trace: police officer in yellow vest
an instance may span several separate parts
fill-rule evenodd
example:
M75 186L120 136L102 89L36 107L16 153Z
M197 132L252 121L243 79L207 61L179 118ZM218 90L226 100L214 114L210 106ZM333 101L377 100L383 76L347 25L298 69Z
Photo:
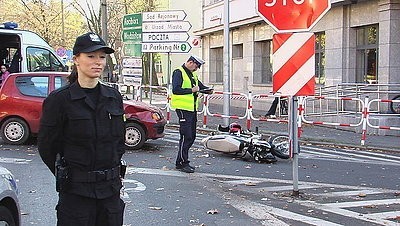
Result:
M195 140L196 134L197 115L198 103L198 95L199 91L206 93L212 93L212 89L202 84L199 80L196 70L199 68L206 62L197 56L191 56L182 66L174 70L172 77L172 85L171 108L176 110L179 121L180 128L179 130L180 134L179 147L176 163L176 169L180 170L187 173L193 173L195 168L189 164L188 156L188 152Z

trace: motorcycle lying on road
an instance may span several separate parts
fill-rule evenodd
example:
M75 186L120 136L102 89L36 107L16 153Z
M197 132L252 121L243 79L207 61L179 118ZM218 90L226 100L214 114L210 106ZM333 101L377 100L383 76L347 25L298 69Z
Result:
M275 135L268 137L268 135L242 131L240 125L233 123L227 127L218 126L218 133L213 133L202 140L202 144L207 148L219 152L239 156L243 159L247 160L251 159L260 163L273 163L277 161L276 157L283 159L289 159L289 137L285 135Z

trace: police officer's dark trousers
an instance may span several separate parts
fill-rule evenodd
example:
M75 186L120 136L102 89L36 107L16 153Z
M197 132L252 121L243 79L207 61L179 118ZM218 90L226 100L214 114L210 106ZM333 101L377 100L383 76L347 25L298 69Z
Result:
M176 165L181 165L183 166L189 164L188 156L188 152L190 148L194 142L196 137L197 112L195 111L189 111L178 109L176 109L176 111L179 121L180 128L179 129L180 132L179 149L176 161Z
M57 226L121 226L123 217L124 203L120 198L120 194L118 193L110 197L103 199L90 198L70 193L60 192L58 205L56 206L58 219Z

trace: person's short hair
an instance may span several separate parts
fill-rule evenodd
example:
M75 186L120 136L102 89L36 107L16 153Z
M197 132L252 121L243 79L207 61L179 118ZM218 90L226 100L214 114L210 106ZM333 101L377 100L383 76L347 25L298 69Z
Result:
M197 64L199 69L201 66L201 65L205 64L205 61L199 57L194 55L193 55L189 57L188 61L191 61Z

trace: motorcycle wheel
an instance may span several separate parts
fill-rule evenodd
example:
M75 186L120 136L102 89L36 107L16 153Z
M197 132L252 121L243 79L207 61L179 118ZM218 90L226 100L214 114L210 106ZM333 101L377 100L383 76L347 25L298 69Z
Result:
M277 136L272 136L269 141L272 147L271 149L271 153L276 156L282 159L287 159L290 157L289 152L289 137L285 135L275 135Z
M240 153L239 153L241 158L247 160L252 158L252 154L249 152L249 148L247 147L243 147L245 148L242 148Z
M259 151L255 151L253 154L253 158L255 162L256 161L260 163L262 162L265 163L272 163L277 162L277 160L274 155L268 152Z

